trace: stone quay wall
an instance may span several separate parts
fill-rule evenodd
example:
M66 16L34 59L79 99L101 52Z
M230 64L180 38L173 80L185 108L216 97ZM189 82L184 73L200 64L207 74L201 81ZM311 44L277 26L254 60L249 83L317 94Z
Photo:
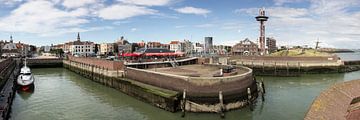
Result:
M122 92L137 99L150 104L168 111L174 112L179 109L179 104L178 106L179 100L176 98L179 96L177 92L164 89L144 84L130 79L124 78L122 70L117 70L105 69L105 67L96 66L89 64L84 64L87 62L79 62L67 60L64 60L64 67L68 69L93 81L109 87L113 88Z
M1 89L0 104L0 120L4 119L8 119L10 114L12 102L15 95L15 81L19 72L19 61L16 61L10 58L9 58L1 62L0 63L0 85Z
M27 65L28 66L32 68L39 68L54 67L62 67L63 65L63 58L29 58L25 60L27 61Z
M328 73L334 73L345 72L349 71L347 67L344 66L344 62L340 60L337 56L331 56L301 57L284 57L262 56L233 56L228 58L231 64L241 66L245 66L249 67L254 70L254 74L257 75L281 76L299 76L302 74L307 74Z
M96 58L92 58L78 57L70 56L69 54L68 59L70 61L81 63L88 65L92 65L97 67L106 69L111 70L122 70L124 67L124 63L121 61L113 61L107 60Z
M222 91L224 98L225 102L229 103L237 100L244 99L248 96L246 92L247 88L251 88L253 94L257 92L256 80L253 80L252 70L248 68L244 67L240 67L237 69L244 69L248 71L246 73L233 76L221 77L192 77L176 75L163 73L141 69L131 68L129 67L125 69L125 77L134 80L147 84L148 84L162 88L180 92L183 92L186 88L186 96L192 101L199 103L206 103L213 104L218 103L219 99L219 92Z
M360 118L360 84L360 80L354 80L350 81L341 83L338 83L332 86L320 93L320 95L314 100L307 113L304 119L307 120L356 120Z

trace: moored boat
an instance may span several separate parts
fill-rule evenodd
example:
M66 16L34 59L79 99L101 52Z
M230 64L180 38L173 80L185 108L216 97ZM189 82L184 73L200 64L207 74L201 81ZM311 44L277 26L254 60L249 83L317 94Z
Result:
M33 90L34 88L34 77L31 72L30 68L26 65L26 60L25 58L25 63L23 67L21 68L20 73L20 74L17 79L17 85L19 89L19 90L26 91Z

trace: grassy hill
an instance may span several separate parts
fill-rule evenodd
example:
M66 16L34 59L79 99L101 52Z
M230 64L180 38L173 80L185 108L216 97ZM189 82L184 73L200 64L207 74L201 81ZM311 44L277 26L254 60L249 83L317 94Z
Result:
M283 50L270 54L270 56L330 56L331 54L324 52L315 51L314 49L305 49L305 51L304 51L301 49L292 49L290 50Z

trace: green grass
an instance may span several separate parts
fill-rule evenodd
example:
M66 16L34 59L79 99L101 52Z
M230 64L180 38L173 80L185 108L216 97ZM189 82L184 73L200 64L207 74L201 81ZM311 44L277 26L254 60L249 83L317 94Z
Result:
M270 54L270 56L300 56L304 57L317 56L330 56L331 54L323 52L316 51L313 49L306 49L303 53L303 50L301 49L292 49L288 51L287 50L283 50Z

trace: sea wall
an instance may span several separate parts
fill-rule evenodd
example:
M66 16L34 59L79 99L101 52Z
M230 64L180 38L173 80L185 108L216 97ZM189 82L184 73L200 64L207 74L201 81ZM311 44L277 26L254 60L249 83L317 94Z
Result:
M68 59L70 61L81 63L88 65L92 65L97 66L97 67L106 69L111 70L122 70L124 67L124 62L120 61L113 61L107 60L96 58L92 58L78 57L70 56L69 54Z
M72 61L68 60L63 60L64 67L85 77L93 81L118 90L124 93L137 99L168 111L174 112L179 109L178 102L179 104L178 96L179 96L178 92L164 89L157 87L145 84L129 79L123 77L123 71L119 70L114 70L106 69L103 67L92 65L87 64L81 62Z
M14 82L16 79L19 72L19 66L18 68L19 62L20 61L16 61L10 58L0 62L0 85L1 89L0 104L0 119L8 119L10 114L11 105L15 94L15 87Z
M27 67L28 66L32 68L41 68L56 67L62 67L63 65L63 59L61 58L30 58L26 59L27 63Z
M257 92L256 82L253 78L252 74L252 70L244 67L240 67L237 69L244 69L248 71L243 74L231 76L223 77L191 77L176 75L157 72L141 69L131 68L129 67L125 69L125 77L134 80L144 83L163 88L175 91L181 92L186 89L186 94L189 99L195 102L199 103L203 103L214 104L219 102L219 93L221 90L224 96L224 100L228 103L239 100L248 97L246 92L247 88L251 88L253 94Z
M304 57L284 57L264 56L233 56L228 58L231 64L241 66L246 66L253 69L255 75L259 75L280 76L299 76L302 74L308 74L329 73L334 73L345 72L349 71L345 65L344 67L344 62L340 60L337 56L326 56Z

